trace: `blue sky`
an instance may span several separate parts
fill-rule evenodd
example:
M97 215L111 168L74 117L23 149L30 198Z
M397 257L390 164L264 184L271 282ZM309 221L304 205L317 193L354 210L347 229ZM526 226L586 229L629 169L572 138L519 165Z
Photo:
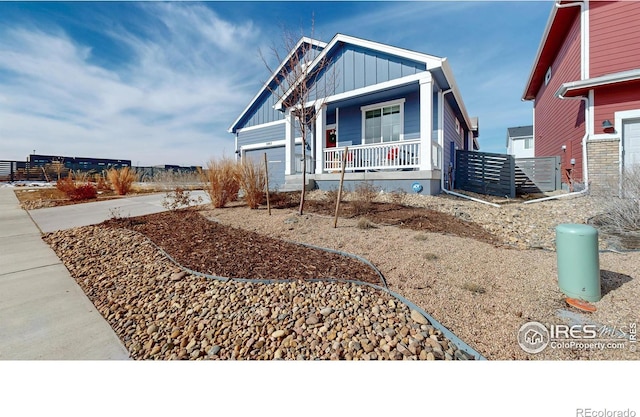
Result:
M234 137L226 131L269 75L258 54L261 49L268 57L271 44L282 38L282 27L309 35L313 15L315 37L328 42L337 32L448 58L469 114L480 118L480 150L488 152L505 152L506 127L532 124L532 104L520 100L552 5L551 1L339 2L125 2L23 2L0 2L0 160L23 160L31 153L131 159L134 165L178 164L183 165L205 165L210 158L233 155Z

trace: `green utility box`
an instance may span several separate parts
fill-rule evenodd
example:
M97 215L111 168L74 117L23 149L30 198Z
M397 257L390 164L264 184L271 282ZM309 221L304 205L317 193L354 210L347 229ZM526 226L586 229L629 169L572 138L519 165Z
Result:
M561 224L556 227L556 245L558 276L558 281L561 291L569 297L591 302L595 302L601 300L601 291L598 244L598 232L594 227L581 224Z

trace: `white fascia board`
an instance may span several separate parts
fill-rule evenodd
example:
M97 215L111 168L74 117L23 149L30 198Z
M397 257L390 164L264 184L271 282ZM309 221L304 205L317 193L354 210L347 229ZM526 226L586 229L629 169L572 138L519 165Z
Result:
M298 50L303 43L308 43L312 45L317 46L321 48L325 48L327 44L321 41L306 37L302 37L295 46L287 55L280 64L274 71L271 75L269 79L265 82L263 86L253 98L241 113L238 117L228 129L228 133L233 133L233 130L237 124L251 107L267 88L268 86L279 73L289 60L292 55Z
M279 120L262 124L247 127L239 129L236 130L237 133L240 133L259 129L276 125L283 124L287 121L284 119L281 120Z
M554 2L549 18L548 18L546 26L534 60L530 72L525 88L522 94L521 100L525 102L525 96L530 84L531 84L533 76L538 65L539 60L541 56L543 48L547 41L550 31L552 25L558 10Z
M555 94L556 97L563 98L570 90L587 89L612 84L630 81L640 80L640 69L635 69L631 70L609 74L589 79L563 83L558 89Z
M451 89L455 99L459 106L461 110L462 115L466 123L469 130L471 130L471 124L470 119L458 88L454 78L453 73L448 63L447 58L442 58L442 69Z
M428 64L434 64L434 67L438 65L442 58L435 56L422 53L401 48L372 41L341 34L337 34L328 46L327 51L336 43L340 41L351 44L393 55L420 62L427 64L427 69L430 69Z
M408 84L419 81L427 75L431 74L427 71L411 75L408 76L369 86L330 96L323 99L325 104L333 102L339 101L372 93L382 90L388 89ZM305 107L312 106L315 102L315 100L305 103Z
M330 42L325 46L323 50L311 63L305 72L306 74L313 69L333 48L338 42L342 42L353 45L360 46L364 48L375 50L385 53L424 63L427 71L435 67L439 67L443 58L404 49L342 34L336 34ZM276 110L282 110L282 103L287 95L286 95L273 106Z

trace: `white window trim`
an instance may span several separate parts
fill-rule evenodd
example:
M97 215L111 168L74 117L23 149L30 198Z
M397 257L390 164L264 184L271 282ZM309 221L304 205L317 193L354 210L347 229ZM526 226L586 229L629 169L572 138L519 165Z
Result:
M624 160L623 156L624 148L623 127L623 123L627 120L635 119L640 118L640 109L634 109L632 110L618 111L614 113L614 117L615 121L614 123L615 131L620 140L619 149L619 158L618 162L619 166L619 195L622 195L622 182L624 167Z
M533 150L534 148L534 138L532 137L527 137L523 138L523 149L526 150ZM530 147L527 147L527 141L530 141L531 145Z
M400 109L400 128L399 141L404 141L404 104L406 99L402 98L402 99L393 100L364 106L361 107L361 143L365 144L366 135L365 134L365 128L366 112L372 110L380 109L391 106L399 105Z

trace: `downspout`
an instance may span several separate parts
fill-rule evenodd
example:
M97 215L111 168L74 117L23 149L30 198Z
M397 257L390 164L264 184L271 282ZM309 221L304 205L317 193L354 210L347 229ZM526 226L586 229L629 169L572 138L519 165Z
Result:
M444 154L445 156L444 147L444 122L442 125L442 141L441 146L442 146L440 166L441 166L441 191L447 194L485 204L495 207L500 207L500 205L481 200L476 198L465 195L447 190L444 185L444 168L445 170L444 161ZM452 89L442 91L442 105L444 111L444 105L445 101L444 96L447 94L452 92Z
M585 194L589 191L588 171L587 150L587 140L589 137L589 104L589 97L579 96L581 97L574 97L585 102L585 134L582 139L583 178L584 184L584 189L580 191L565 194L526 201L522 204L529 204L544 201L572 196L579 196ZM570 98L560 95L559 99L568 99Z
M587 150L587 140L590 135L589 98L584 96L576 97L565 97L559 94L558 98L563 99L577 99L585 101L585 134L582 139L583 179L585 186L583 190L576 192L526 201L524 204L529 204L544 201L572 196L579 196L585 194L589 191L588 171ZM582 79L588 78L588 63L585 56L588 52L588 45L586 45L588 34L584 26L589 23L584 21L584 14L586 1L560 4L559 0L555 2L555 8L563 8L577 6L581 6L581 75Z

